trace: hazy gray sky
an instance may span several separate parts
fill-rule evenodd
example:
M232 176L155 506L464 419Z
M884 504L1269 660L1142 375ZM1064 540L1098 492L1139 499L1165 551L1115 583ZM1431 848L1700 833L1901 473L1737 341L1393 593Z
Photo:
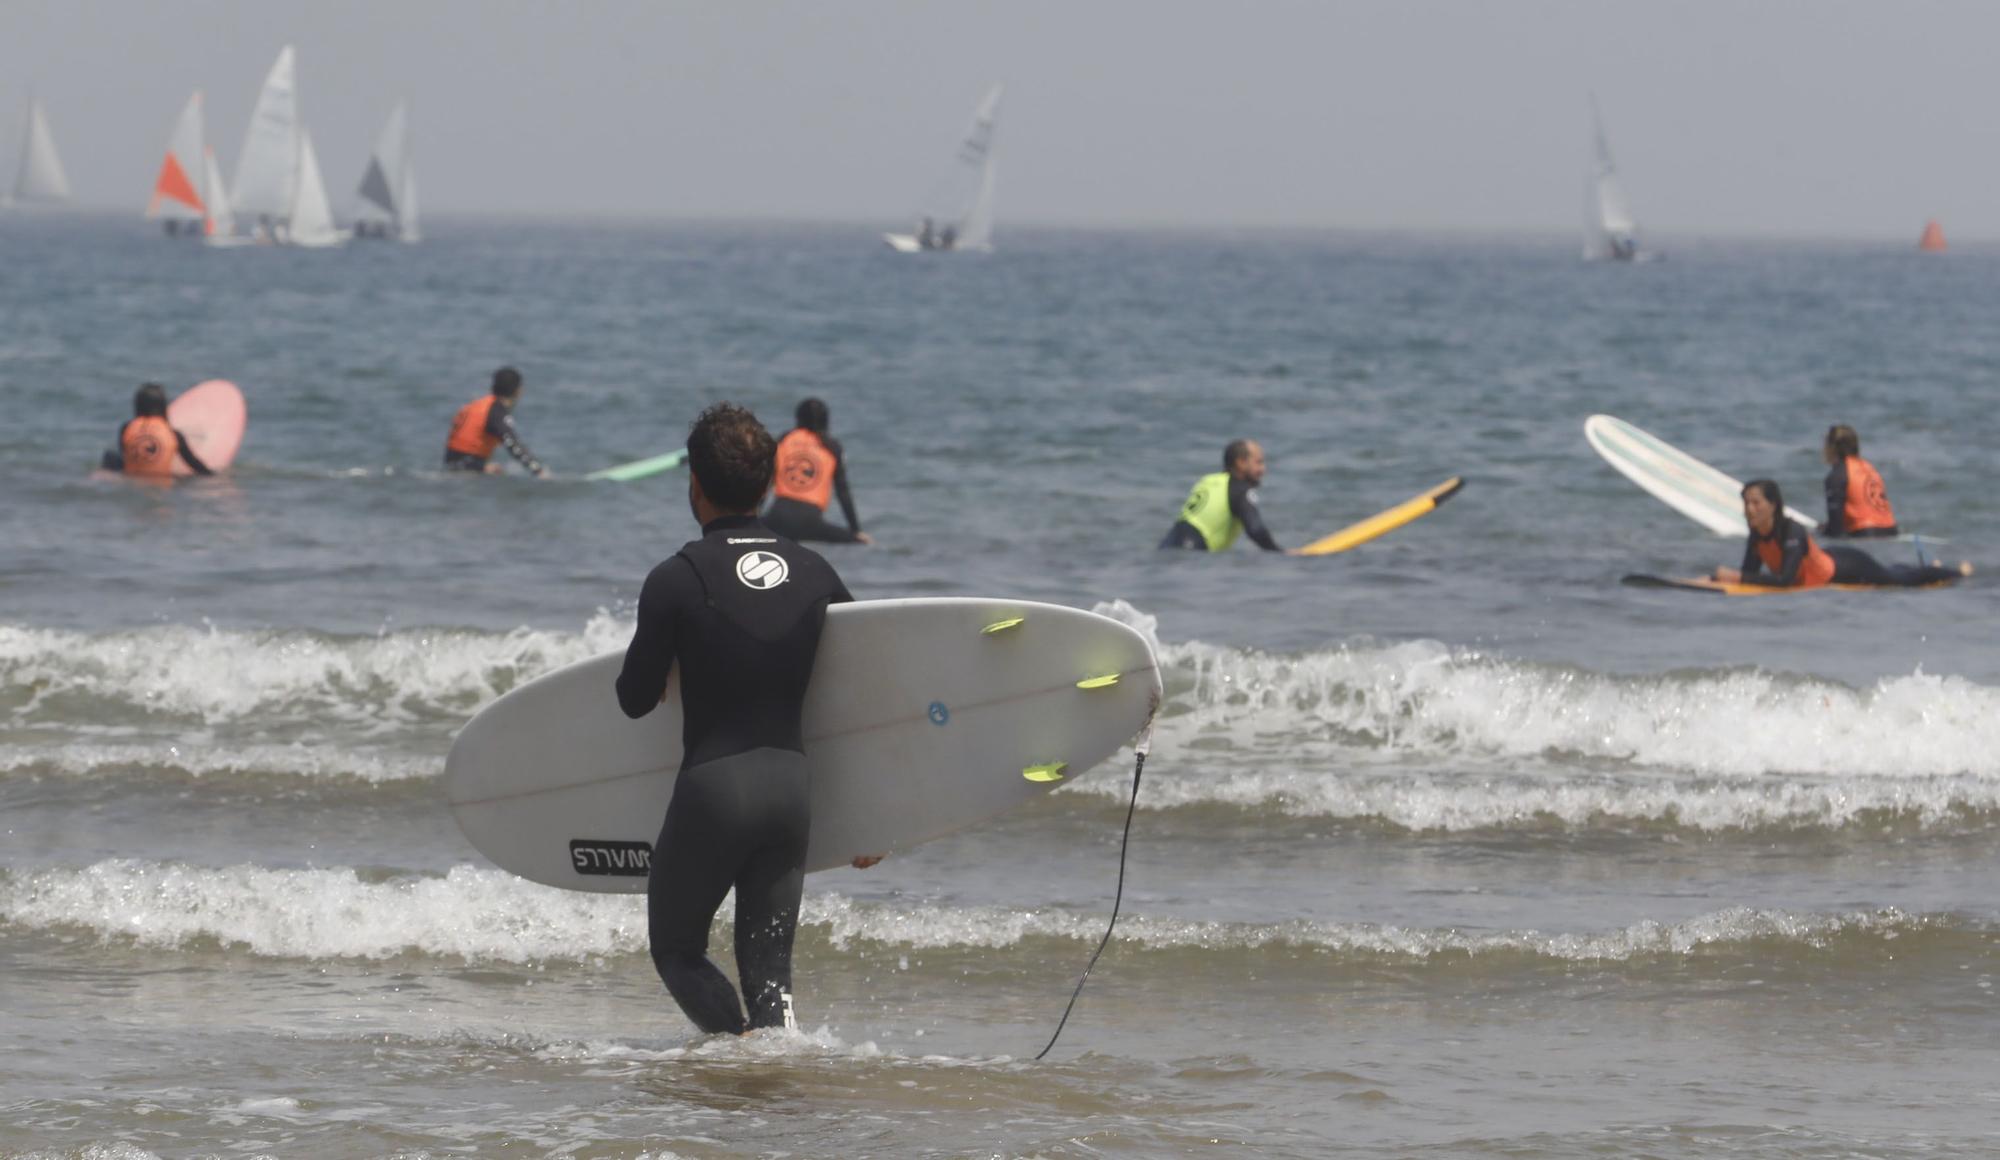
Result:
M426 211L851 219L899 228L946 165L975 100L995 80L1008 85L999 120L1000 222L1572 230L1580 223L1591 89L1599 94L1634 210L1649 232L1915 237L1926 215L1941 217L1951 238L2000 237L2000 3L1816 0L1239 2L1168 0L593 2L553 4L490 0L284 0L130 3L107 0L0 0L0 140L10 181L28 89L42 95L80 201L141 207L175 113L194 86L207 90L210 135L231 174L257 87L281 45L297 45L302 109L343 215L375 132L397 97L408 94Z

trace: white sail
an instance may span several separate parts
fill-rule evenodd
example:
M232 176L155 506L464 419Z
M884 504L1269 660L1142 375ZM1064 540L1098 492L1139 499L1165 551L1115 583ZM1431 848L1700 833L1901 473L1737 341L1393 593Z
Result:
M397 102L376 140L376 148L368 157L368 168L356 193L362 205L356 214L360 220L379 220L393 227L402 212L402 182L408 158L404 152L406 125L403 102Z
M1594 156L1588 195L1586 257L1630 260L1638 255L1638 227L1622 189L1594 94L1592 100Z
M1003 88L996 84L977 106L972 121L960 145L951 174L923 200L920 229L910 234L886 234L883 239L898 252L917 252L925 250L990 250L994 219L994 202L997 185L997 159L995 151L996 115Z
M204 219L207 215L207 183L202 92L196 89L178 117L168 140L166 152L144 215L146 219Z
M413 162L407 162L405 169L399 229L399 239L405 243L415 243L421 240L419 221L419 204L415 166Z
M206 147L204 151L204 167L208 214L207 239L213 245L227 245L239 240L234 237L236 230L235 219L227 189L222 179L220 170L213 147Z
M320 169L309 133L302 129L299 133L300 166L296 185L297 195L289 213L288 241L297 246L318 247L337 245L346 240L346 235L336 230Z
M1002 87L996 84L980 105L959 153L960 164L977 167L978 178L971 201L961 216L958 229L957 248L989 251L994 220L994 200L997 184L997 158L994 147L995 120Z
M43 106L39 99L30 97L22 158L12 194L13 200L20 202L61 202L71 199L70 187L54 143Z
M232 185L234 210L242 214L279 220L287 216L296 197L300 162L300 137L295 78L294 50L289 44L281 50L264 83L250 121Z

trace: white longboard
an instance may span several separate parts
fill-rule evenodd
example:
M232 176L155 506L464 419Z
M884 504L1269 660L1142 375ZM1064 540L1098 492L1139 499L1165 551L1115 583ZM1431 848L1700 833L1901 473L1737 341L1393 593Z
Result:
M1106 761L1147 724L1160 701L1161 679L1149 642L1131 627L1098 614L1028 601L946 598L859 602L830 608L804 710L803 736L812 779L812 825L806 870L844 866L855 856L904 850L1006 811ZM513 689L479 711L462 730L447 757L444 786L453 814L472 845L502 868L547 885L594 892L641 892L683 752L677 668L663 704L639 721L625 718L614 691L621 651L578 663Z
M1594 450L1623 475L1672 508L1719 535L1743 538L1749 534L1742 512L1742 483L1629 423L1608 415L1591 415L1584 424L1585 436ZM1793 520L1808 529L1816 528L1818 522L1789 506L1785 510Z

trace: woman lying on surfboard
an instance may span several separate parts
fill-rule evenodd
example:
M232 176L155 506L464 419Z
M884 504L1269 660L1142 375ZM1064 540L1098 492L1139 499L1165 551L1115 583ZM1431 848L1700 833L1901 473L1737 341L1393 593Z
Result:
M1860 549L1844 546L1821 548L1804 528L1785 515L1782 494L1775 481L1761 479L1748 482L1742 489L1743 509L1750 533L1740 570L1719 566L1714 577L1717 581L1768 587L1811 588L1833 583L1878 586L1920 586L1954 580L1971 573L1970 563L1962 563L1956 569L1933 565L1884 565Z

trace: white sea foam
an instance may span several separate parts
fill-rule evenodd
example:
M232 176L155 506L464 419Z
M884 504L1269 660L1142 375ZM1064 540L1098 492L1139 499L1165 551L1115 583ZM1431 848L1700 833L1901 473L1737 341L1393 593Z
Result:
M137 771L177 772L195 778L241 775L273 775L306 779L349 778L376 784L434 776L442 769L442 757L365 751L354 748L304 744L222 744L164 740L152 744L76 742L33 745L0 745L0 773L32 772L81 777Z
M0 624L0 686L33 691L30 702L15 711L18 718L67 720L75 714L52 706L77 697L214 723L254 718L331 719L368 724L397 723L463 712L534 676L625 644L631 624L600 610L579 633L520 628L503 634L461 630L403 630L365 637L337 637L304 631L243 630L171 626L98 634Z
M1814 679L1743 670L1630 678L1505 660L1432 642L1335 648L1293 657L1195 643L1168 645L1162 652L1174 714L1163 723L1162 748L1169 741L1259 749L1315 743L1404 753L1598 759L1712 775L1809 774L2000 777L2000 691L1957 678L1918 674L1884 679L1864 691Z
M47 870L0 879L0 921L32 929L82 928L107 939L179 950L205 940L268 957L376 959L418 954L472 962L528 963L578 961L645 951L645 909L641 897L579 894L538 886L496 870L462 866L445 875L366 882L349 869L279 870L250 867L211 868L117 860L78 870ZM1684 955L1705 947L1764 940L1815 946L1841 934L1873 932L1887 938L1941 921L1892 911L1822 914L1731 908L1675 923L1644 921L1606 932L1473 931L1297 921L1262 925L1132 915L1120 920L1119 940L1149 949L1235 951L1281 946L1412 959L1509 953L1578 962L1622 960L1645 955ZM1102 934L1102 914L1059 911L858 902L843 895L812 892L807 897L801 920L839 950L864 951L871 946L929 949L1005 949L1037 938L1092 942Z
M2000 689L1918 672L1857 689L1821 679L1742 669L1632 677L1512 660L1430 642L1343 645L1291 656L1193 642L1158 644L1155 618L1121 601L1097 607L1155 640L1169 685L1143 805L1227 804L1313 816L1377 818L1410 828L1451 830L1538 822L1651 821L1705 828L1844 824L1883 811L1932 825L2000 809ZM544 672L624 644L630 622L601 611L577 632L522 629L506 632L404 630L369 637L172 627L99 634L0 625L0 701L15 722L44 735L0 752L0 772L31 767L89 774L122 766L391 781L437 773L445 731L494 695ZM216 731L211 747L152 740L155 723ZM255 726L311 737L310 748L230 736ZM1122 793L1116 778L1083 781L1083 792Z

